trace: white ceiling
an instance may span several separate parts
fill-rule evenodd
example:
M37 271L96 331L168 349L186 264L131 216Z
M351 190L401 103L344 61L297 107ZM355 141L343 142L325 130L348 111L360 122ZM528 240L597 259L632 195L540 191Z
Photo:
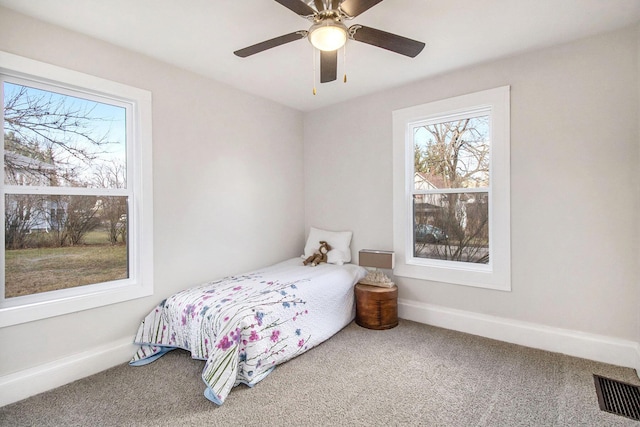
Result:
M343 63L339 56L338 81L322 84L316 82L317 95L311 94L314 85L312 48L306 40L300 40L242 59L233 55L233 51L265 40L309 27L309 22L272 0L0 0L2 6L127 48L212 78L243 90L303 111L308 111L459 68L620 28L640 21L640 0L385 0L349 22L348 26L357 23L425 42L427 47L414 59L351 40L347 42L346 57L347 84L342 83Z

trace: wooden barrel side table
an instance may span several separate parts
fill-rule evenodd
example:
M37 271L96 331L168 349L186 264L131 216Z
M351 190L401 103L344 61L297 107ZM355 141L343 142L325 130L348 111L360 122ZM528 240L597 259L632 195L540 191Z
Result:
M380 330L393 328L398 325L397 302L398 290L396 285L390 288L367 285L359 283L355 285L356 313L356 324L364 328Z

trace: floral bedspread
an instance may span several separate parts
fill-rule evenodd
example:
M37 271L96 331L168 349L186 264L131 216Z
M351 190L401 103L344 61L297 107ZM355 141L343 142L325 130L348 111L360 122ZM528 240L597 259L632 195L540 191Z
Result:
M136 334L135 343L141 346L129 364L136 366L150 363L169 351L178 348L190 351L193 358L207 360L202 375L206 385L205 396L218 405L222 404L234 386L242 383L252 386L264 378L278 365L302 353L329 338L353 320L355 313L353 287L367 272L361 267L349 264L340 266L324 264L315 267L303 266L301 259L293 259L244 275L228 277L179 292L163 301L145 317Z

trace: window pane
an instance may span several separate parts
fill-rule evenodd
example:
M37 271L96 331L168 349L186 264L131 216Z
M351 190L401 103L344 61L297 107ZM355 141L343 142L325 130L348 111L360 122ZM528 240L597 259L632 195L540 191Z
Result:
M5 297L7 298L128 278L127 211L127 196L79 196L5 195Z
M105 188L126 188L126 108L12 83L4 82L4 138L5 184L18 185Z
M458 193L414 195L413 202L413 214L414 220L413 235L414 257L488 264L489 260L488 193Z
M489 186L490 140L489 115L426 125L414 128L414 189L421 190L467 188L484 188Z

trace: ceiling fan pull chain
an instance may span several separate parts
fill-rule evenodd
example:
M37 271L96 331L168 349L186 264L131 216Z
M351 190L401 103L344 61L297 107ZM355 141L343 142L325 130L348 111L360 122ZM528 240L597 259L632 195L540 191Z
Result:
M311 47L313 62L313 95L315 96L317 93L315 84L316 80L316 54L315 49L312 45Z
M346 83L347 83L347 77L346 58L346 43L343 47L343 67L344 73L343 82Z

